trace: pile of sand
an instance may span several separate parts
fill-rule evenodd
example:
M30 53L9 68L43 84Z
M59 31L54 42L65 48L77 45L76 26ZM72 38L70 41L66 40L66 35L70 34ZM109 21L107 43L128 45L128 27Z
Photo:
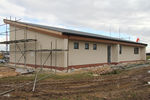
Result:
M12 76L17 76L18 74L19 73L15 72L15 70L7 67L0 67L0 78Z

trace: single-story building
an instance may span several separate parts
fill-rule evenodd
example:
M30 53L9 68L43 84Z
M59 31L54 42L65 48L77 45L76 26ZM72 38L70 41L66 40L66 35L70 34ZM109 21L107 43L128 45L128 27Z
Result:
M10 25L10 41L6 41L2 43L10 44L10 63L13 64L17 64L29 66L34 67L38 67L42 66L42 67L55 69L60 70L62 70L74 68L81 68L99 66L105 64L116 64L126 62L145 61L146 59L146 48L147 44L134 42L132 41L124 40L117 38L110 37L89 33L72 30L66 29L47 26L35 24L24 22L19 22L5 19L4 21L5 23Z

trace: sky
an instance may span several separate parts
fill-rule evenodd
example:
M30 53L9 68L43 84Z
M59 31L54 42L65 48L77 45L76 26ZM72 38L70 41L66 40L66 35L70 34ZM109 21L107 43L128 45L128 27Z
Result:
M124 39L129 39L135 42L137 38L140 38L140 42L142 42L146 43L150 45L150 12L150 0L0 0L0 25L3 24L3 18L8 18L15 19L15 18L20 19L22 21L40 24L64 28L71 29L88 32L105 35L108 36L116 37ZM5 30L4 26L0 26L0 32L6 31ZM6 40L4 36L0 35L0 41ZM147 52L150 52L150 46L147 47ZM5 48L4 44L0 49L4 49ZM120 36L119 34L120 31Z

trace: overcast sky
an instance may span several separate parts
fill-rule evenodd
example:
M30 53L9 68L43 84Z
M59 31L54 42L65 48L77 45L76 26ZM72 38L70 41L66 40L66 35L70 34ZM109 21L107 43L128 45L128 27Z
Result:
M150 0L0 0L0 24L2 24L2 18L6 18L7 17L12 16L12 19L17 16L17 19L23 19L20 21L25 21L42 24L61 27L74 29L81 30L98 33L105 35L109 35L119 37L118 32L119 34L119 28L121 33L121 38L129 39L129 35L132 40L136 41L136 38L139 37L141 41L146 43L150 45L150 13ZM150 46L147 48L147 52L150 52ZM112 34L109 34L111 30ZM1 38L0 38L1 41L3 39Z

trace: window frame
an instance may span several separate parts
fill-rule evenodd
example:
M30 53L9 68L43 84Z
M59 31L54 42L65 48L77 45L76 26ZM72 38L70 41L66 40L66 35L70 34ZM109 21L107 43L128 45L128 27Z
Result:
M79 49L79 42L74 42L74 49Z
M139 54L139 47L134 47L134 54Z
M85 50L89 50L89 44L90 43L85 43ZM88 48L86 48L86 44L88 47Z

